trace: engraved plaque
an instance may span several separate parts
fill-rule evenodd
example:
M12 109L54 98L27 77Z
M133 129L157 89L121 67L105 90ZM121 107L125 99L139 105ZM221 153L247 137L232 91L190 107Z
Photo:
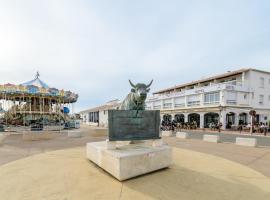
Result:
M109 140L112 141L138 140L160 139L159 133L160 119L160 110L155 111L149 110L108 110L109 128Z

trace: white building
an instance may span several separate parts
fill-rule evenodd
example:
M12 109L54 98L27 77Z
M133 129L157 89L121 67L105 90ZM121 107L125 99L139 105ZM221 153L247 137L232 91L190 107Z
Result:
M148 97L146 104L146 109L161 111L161 118L167 118L175 119L180 122L190 122L195 120L200 128L208 127L210 122L221 120L220 121L223 125L223 129L230 127L229 125L236 126L240 123L248 124L250 121L249 111L253 109L255 110L257 114L256 118L257 122L270 122L270 72L253 69L240 69L240 70L229 72L219 75L199 80L154 92L152 96Z
M118 108L120 104L118 99L116 100L114 100L110 101L103 105L93 108L82 111L79 113L81 117L83 125L84 124L91 125L93 126L108 127L108 110L116 109Z

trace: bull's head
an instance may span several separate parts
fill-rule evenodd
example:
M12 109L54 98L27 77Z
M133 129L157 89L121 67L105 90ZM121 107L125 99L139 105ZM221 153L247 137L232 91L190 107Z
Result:
M137 85L133 84L129 79L129 82L132 87L132 88L131 92L135 93L135 97L137 101L141 102L145 101L146 97L147 97L147 93L150 91L150 87L153 81L152 79L151 81L148 85L140 83L136 84Z

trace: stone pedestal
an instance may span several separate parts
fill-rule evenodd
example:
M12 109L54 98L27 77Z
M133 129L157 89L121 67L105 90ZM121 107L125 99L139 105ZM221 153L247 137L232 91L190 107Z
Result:
M159 141L153 142L153 146L146 143L141 143L125 145L120 144L120 145L115 142L104 141L102 142L96 142L88 143L86 147L87 158L105 170L116 178L121 181L124 180L158 170L164 168L166 168L170 166L172 162L172 153L171 147L163 144Z

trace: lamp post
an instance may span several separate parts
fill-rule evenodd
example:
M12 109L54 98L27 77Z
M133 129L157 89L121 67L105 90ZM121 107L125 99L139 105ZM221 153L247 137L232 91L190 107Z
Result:
M222 108L223 108L221 104L220 104L218 108L219 108L219 117L218 130L219 134L221 131L220 127L221 123L220 121L221 119L221 114Z

